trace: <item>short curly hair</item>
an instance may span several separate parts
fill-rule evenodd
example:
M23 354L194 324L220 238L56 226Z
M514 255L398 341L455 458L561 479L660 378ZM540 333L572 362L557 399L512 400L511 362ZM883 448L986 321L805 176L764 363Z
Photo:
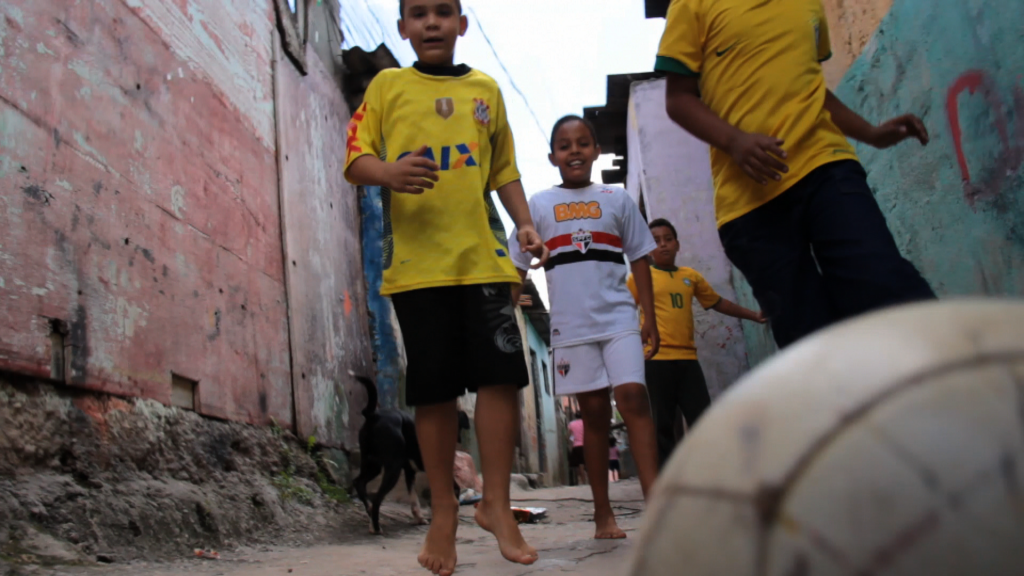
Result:
M670 229L672 233L674 239L678 239L678 235L676 229L667 219L659 218L654 220L649 223L649 228L653 230L654 228L661 227L666 227Z
M400 18L404 18L404 12L406 1L404 0L399 0ZM459 10L460 16L462 13L462 9L461 0L454 0L455 4Z

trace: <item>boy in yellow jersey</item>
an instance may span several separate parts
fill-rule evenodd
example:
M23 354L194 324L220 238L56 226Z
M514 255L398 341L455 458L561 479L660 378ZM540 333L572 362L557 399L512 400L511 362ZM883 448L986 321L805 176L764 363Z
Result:
M761 323L765 322L763 315L748 309L718 295L700 273L691 268L676 266L676 256L680 249L676 230L670 222L664 219L657 219L648 224L658 246L650 255L654 263L651 270L656 321L661 337L660 348L653 358L645 362L646 379L652 405L657 437L659 465L663 467L676 445L674 425L677 409L681 409L687 425L691 429L710 403L710 397L702 369L698 361L694 335L692 300L696 298L704 309L712 309L725 315ZM634 279L631 275L626 283L639 305L638 293Z
M537 558L536 550L524 541L510 507L509 486L518 423L518 391L528 383L528 374L510 289L521 281L508 253L507 239L489 192L495 190L515 223L521 249L545 261L547 252L534 227L515 163L513 139L501 93L494 79L465 65L454 66L454 47L469 25L458 0L402 0L399 31L412 45L419 60L410 68L383 70L371 83L348 128L346 177L355 184L381 186L384 217L382 294L391 296L405 343L407 359L406 403L416 409L416 429L432 496L432 521L418 561L430 571L447 576L455 570L459 505L451 491L458 424L456 400L468 390L477 392L476 419L485 489L476 513L477 522L496 536L502 555L510 561L531 565Z
M711 158L719 234L727 255L748 280L761 307L770 320L776 342L781 347L833 322L882 307L936 296L912 264L901 256L866 180L866 175L847 137L884 149L912 137L926 145L929 137L919 118L907 114L874 127L844 105L827 89L820 63L831 56L829 32L821 0L672 0L655 68L667 74L667 113L676 123L712 146Z

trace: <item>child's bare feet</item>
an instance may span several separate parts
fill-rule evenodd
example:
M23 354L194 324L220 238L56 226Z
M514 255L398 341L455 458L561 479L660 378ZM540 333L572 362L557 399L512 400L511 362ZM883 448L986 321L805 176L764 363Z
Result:
M595 522L596 526L595 539L623 539L627 537L625 532L621 530L618 526L613 512L609 511L604 513L599 513L595 512Z
M519 526L509 506L498 506L488 503L486 499L478 504L475 516L476 521L480 527L495 535L498 542L501 553L506 560L527 565L534 563L538 557L536 549L527 544L520 531Z
M458 515L459 509L458 502L453 499L450 505L435 505L431 510L432 516L427 536L418 558L421 565L428 570L440 576L452 576L457 562L456 545L456 533L458 525Z

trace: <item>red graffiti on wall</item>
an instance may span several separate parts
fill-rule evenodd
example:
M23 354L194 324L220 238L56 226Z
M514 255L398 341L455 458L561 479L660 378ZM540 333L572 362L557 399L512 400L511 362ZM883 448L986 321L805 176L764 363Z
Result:
M994 197L999 194L1007 177L1024 163L1024 91L1019 86L1015 88L1013 102L1014 111L1017 120L1015 133L1011 137L1006 107L993 79L986 71L972 70L961 75L950 87L947 98L947 111L955 148L963 181L965 199L973 208L975 201ZM1002 145L1002 150L995 160L995 165L989 177L980 182L973 182L963 145L963 135L960 122L960 96L966 90L971 96L980 91L993 113L993 120Z

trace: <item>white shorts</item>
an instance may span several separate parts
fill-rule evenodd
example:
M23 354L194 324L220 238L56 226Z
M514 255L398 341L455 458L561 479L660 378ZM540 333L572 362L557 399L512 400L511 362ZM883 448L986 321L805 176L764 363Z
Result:
M644 351L640 334L636 332L627 332L615 335L606 340L555 349L553 354L555 367L555 391L557 395L567 395L583 393L633 383L645 384L645 364Z

